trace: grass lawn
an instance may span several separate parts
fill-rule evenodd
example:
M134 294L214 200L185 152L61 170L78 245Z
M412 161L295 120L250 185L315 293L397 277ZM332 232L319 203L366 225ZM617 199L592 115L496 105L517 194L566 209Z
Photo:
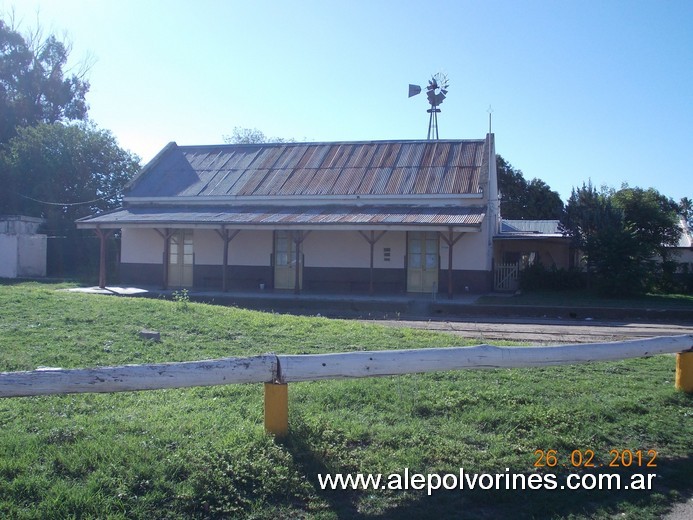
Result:
M627 298L607 298L588 291L527 291L520 294L510 296L504 295L486 295L477 300L477 304L496 305L517 305L550 306L604 307L630 308L641 309L647 308L658 309L693 309L693 295L675 294L651 294Z
M301 518L312 519L381 518L656 518L693 491L693 396L674 391L674 357L659 356L647 359L540 369L482 370L355 380L296 383L289 386L291 435L277 443L263 433L263 390L260 384L139 392L0 399L0 518ZM0 286L0 371L28 370L42 365L66 368L203 359L264 353L318 353L357 350L458 346L464 343L453 336L319 318L285 316L194 303L75 294L56 290L61 286L27 283ZM540 490L436 490L429 497L425 490L322 491L317 483L319 472L424 473L480 473L557 475L559 484L572 470L582 474L606 472L607 468L569 469L570 452L593 450L596 464L610 462L610 450L657 450L656 468L625 467L607 469L628 479L635 473L656 472L653 490L604 491ZM557 450L558 467L535 467L536 450ZM137 332L144 328L162 331L160 344L139 340Z

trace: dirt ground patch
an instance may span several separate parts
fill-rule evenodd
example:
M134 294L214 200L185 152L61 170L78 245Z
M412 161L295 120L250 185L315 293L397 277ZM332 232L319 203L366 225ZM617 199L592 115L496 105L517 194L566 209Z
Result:
M360 320L392 327L402 327L443 332L466 338L475 338L482 341L491 340L504 340L546 344L591 343L674 335L693 334L693 325L669 323L603 322L592 320L562 320L558 319L490 318L471 320L432 320L424 318L417 320Z

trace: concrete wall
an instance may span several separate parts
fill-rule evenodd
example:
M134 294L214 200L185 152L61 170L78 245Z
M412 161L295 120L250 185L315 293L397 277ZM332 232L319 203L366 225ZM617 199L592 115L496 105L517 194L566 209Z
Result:
M18 255L17 276L22 277L45 277L47 268L47 236L40 234L35 234L31 235L17 235L18 239Z
M44 220L40 218L30 217L19 215L4 215L0 217L0 234L37 234L40 227L44 222Z
M25 277L46 277L47 236L40 234L31 235L21 234L0 234L0 277L10 278Z
M18 274L17 271L17 260L18 240L17 235L0 234L0 277L9 278L16 278Z

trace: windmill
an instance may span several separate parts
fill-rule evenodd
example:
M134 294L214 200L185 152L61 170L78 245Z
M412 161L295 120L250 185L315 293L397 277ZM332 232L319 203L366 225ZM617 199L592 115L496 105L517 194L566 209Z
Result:
M430 114L429 121L428 134L427 139L439 139L437 114L441 112L438 107L446 97L448 89L449 83L447 76L440 72L433 75L426 86L427 96L431 108L426 111ZM408 98L419 94L422 90L421 86L417 85L409 84Z

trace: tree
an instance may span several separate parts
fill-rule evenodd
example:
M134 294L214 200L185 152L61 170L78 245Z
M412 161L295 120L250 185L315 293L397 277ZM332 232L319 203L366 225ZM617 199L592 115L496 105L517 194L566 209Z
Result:
M279 137L268 138L263 132L255 128L254 129L239 127L234 127L232 134L224 136L223 137L224 142L230 144L255 144L272 142L270 143L280 143L295 142L294 139L279 138Z
M48 242L48 271L50 275L85 274L96 269L98 254L98 242L92 234L77 230L74 221L79 218L117 207L121 201L121 191L125 184L139 169L139 159L118 146L112 134L89 123L67 125L60 123L47 124L43 123L33 127L20 128L17 135L8 142L0 156L0 213L17 213L47 219L43 231L54 238Z
M681 230L679 226L679 206L674 200L661 194L654 188L645 189L625 187L613 193L612 198L614 205L622 211L624 220L637 236L639 245L643 250L643 255L653 256L657 254L663 262L669 260L671 248L677 245L681 235Z
M624 295L644 292L653 288L662 277L662 267L667 265L669 246L675 245L680 234L676 217L677 205L653 189L645 190L625 187L618 191L604 189L597 191L590 182L577 189L573 189L567 204L562 224L566 234L572 237L574 246L584 254L587 271L599 291L609 295ZM657 255L662 259L662 263L653 262Z
M16 134L18 128L43 123L65 122L85 119L88 109L85 96L89 89L89 83L84 78L85 71L80 74L67 75L65 68L70 52L70 47L52 35L43 39L39 29L26 38L13 28L0 19L0 144L5 143Z
M516 169L501 156L497 154L496 161L499 191L501 195L501 214L504 219L526 219L531 220L560 219L563 211L563 203L558 193L554 191L543 181L536 178L528 182L524 177L521 170Z
M98 129L94 124L84 123L67 125L60 123L47 124L43 123L33 127L18 128L18 134L7 143L0 157L0 183L3 187L0 196L0 213L13 213L46 218L49 231L57 233L63 233L74 228L74 220L85 216L118 207L121 201L121 191L125 184L140 168L139 158L120 148L110 131Z

